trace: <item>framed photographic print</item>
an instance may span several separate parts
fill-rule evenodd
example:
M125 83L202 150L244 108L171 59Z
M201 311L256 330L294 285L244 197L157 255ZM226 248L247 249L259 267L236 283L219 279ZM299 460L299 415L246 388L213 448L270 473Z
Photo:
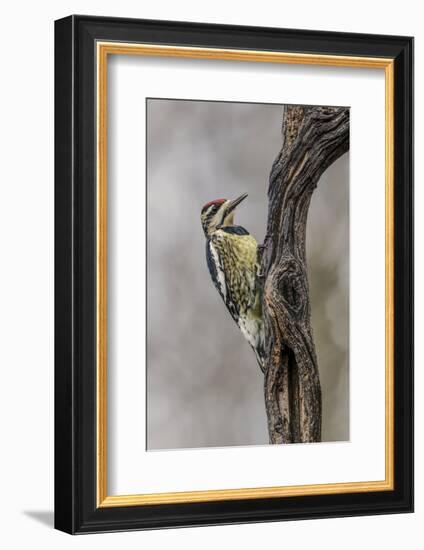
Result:
M78 533L404 512L413 510L413 172L412 168L413 38L404 37L72 16L55 23L55 526L62 531Z

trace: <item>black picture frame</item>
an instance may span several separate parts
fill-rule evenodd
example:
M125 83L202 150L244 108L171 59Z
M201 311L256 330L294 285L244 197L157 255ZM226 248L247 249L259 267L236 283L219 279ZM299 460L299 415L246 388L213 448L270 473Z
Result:
M413 511L413 39L409 37L234 26L82 16L73 15L55 22L55 527L71 534L172 527L240 523L408 512ZM231 49L389 58L394 60L394 309L394 490L385 491L138 506L98 507L96 496L96 224L96 162L95 45L98 40L226 48Z

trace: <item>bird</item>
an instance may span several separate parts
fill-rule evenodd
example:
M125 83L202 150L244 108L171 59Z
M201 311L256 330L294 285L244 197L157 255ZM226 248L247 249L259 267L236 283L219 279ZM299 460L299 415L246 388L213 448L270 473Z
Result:
M245 193L235 199L216 199L205 204L201 210L201 223L206 239L206 259L210 275L215 286L235 322L246 339L254 350L258 364L263 372L265 368L264 331L261 302L261 287L259 283L258 246L256 239L242 226L234 224L235 209L249 195Z

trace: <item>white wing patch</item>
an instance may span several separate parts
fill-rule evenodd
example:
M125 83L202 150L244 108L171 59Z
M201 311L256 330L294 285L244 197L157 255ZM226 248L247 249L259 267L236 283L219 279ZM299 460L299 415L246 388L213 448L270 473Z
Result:
M225 277L220 260L219 255L215 247L213 246L212 241L209 242L209 248L215 264L217 272L217 281L221 295L225 302L227 297L227 291Z

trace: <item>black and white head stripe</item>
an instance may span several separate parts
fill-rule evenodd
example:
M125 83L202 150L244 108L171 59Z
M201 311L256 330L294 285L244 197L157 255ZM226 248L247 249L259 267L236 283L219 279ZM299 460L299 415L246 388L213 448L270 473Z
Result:
M204 205L201 212L201 216L204 217L206 216L207 218L211 217L217 213L220 208L226 201L225 199L218 199L213 201L212 201Z
M223 204L227 202L225 199L218 199L208 203L203 206L201 213L202 226L203 226L205 233L207 233L210 226L217 226L222 220L216 217Z

